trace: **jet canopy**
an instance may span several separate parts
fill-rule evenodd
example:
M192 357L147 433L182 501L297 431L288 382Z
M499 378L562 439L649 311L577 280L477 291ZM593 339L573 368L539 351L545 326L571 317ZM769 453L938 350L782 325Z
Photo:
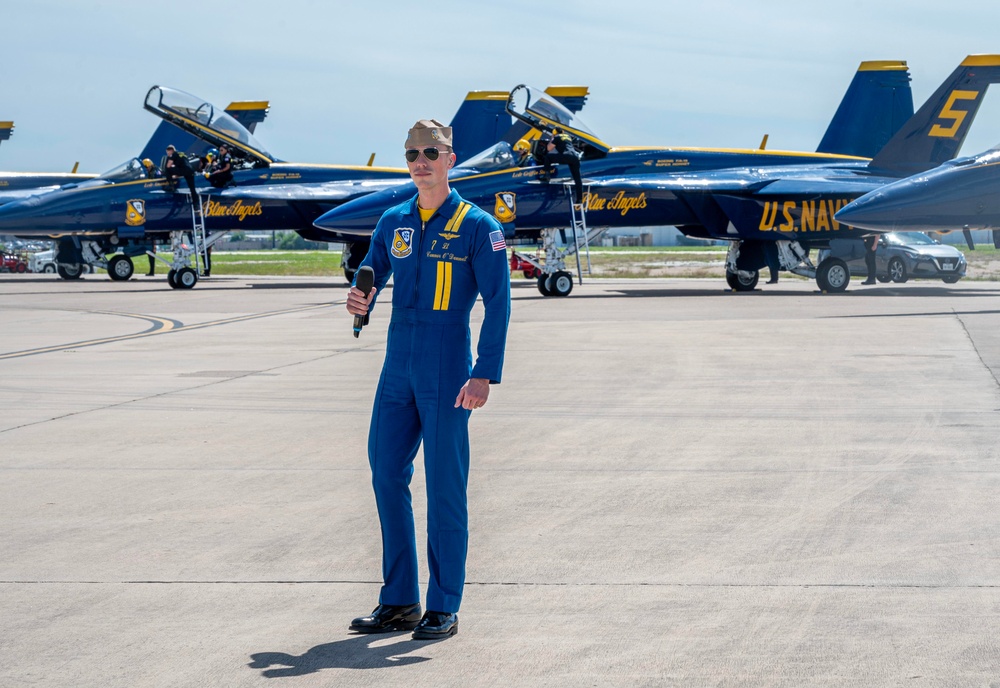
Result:
M142 164L139 158L133 158L101 174L95 179L113 184L140 180L150 178L146 169Z
M206 141L217 147L223 145L227 146L235 157L247 159L258 167L268 166L274 159L253 135L241 124L222 109L189 93L166 87L154 86L148 91L144 105L145 109L198 138Z
M611 147L600 140L582 120L579 115L570 111L544 90L522 84L515 87L510 93L506 109L511 116L538 130L551 132L558 127L573 138L577 148L587 157L603 156Z

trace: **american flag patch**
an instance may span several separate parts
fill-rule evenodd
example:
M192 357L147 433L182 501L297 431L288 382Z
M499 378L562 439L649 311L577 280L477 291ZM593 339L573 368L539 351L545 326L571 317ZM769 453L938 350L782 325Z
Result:
M497 230L490 233L489 238L492 244L493 251L506 251L506 244L502 230Z

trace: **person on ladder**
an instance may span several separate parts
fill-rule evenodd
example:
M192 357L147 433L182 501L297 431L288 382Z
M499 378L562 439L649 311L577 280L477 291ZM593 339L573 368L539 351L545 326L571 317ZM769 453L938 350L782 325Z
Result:
M553 139L546 144L545 156L542 162L547 168L554 163L565 163L569 168L574 184L573 204L578 205L583 202L583 188L580 167L580 155L574 148L572 138L561 129L557 128L553 132Z
M176 191L177 185L177 177L183 177L186 181L190 190L192 203L197 205L198 199L198 195L195 184L194 172L188 162L185 154L177 151L172 144L167 146L166 151L167 155L165 165L164 174L168 183L173 191Z

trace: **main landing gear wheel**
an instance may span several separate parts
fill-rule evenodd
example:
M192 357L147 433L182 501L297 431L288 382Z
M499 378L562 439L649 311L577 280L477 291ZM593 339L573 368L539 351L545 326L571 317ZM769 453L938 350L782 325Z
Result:
M552 294L547 286L547 282L549 275L542 274L537 280L537 287L540 293L544 296L551 296Z
M908 279L907 271L905 265L901 259L897 258L892 258L888 265L888 273L892 281L898 283L905 283Z
M57 271L60 277L67 280L72 280L79 279L83 273L83 266L80 264L59 264L57 267Z
M189 267L185 267L176 272L174 277L174 281L176 288L183 289L192 289L196 284L198 280L198 276L194 269Z
M573 287L573 279L570 273L564 271L560 271L546 277L546 287L550 295L564 297L569 295Z
M850 272L846 263L842 260L838 258L828 258L818 265L817 271L816 280L819 287L822 291L832 293L839 293L845 291L850 281Z
M116 255L109 261L108 268L108 274L111 279L115 281L127 281L132 277L134 270L134 265L132 261L128 256L122 255Z
M755 289L759 279L759 271L743 271L734 273L727 271L726 276L727 283L734 291L751 291Z

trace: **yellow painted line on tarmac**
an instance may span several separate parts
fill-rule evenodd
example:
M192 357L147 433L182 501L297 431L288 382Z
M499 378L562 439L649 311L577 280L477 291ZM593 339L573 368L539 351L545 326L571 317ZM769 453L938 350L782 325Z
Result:
M0 354L0 360L4 360L93 346L142 338L174 332L181 332L275 316L325 308L346 303L339 301L246 315L206 322L186 325L176 320L148 315L106 311L88 311L86 312L127 317L145 320L151 323L151 328L138 333L76 342L65 344Z

